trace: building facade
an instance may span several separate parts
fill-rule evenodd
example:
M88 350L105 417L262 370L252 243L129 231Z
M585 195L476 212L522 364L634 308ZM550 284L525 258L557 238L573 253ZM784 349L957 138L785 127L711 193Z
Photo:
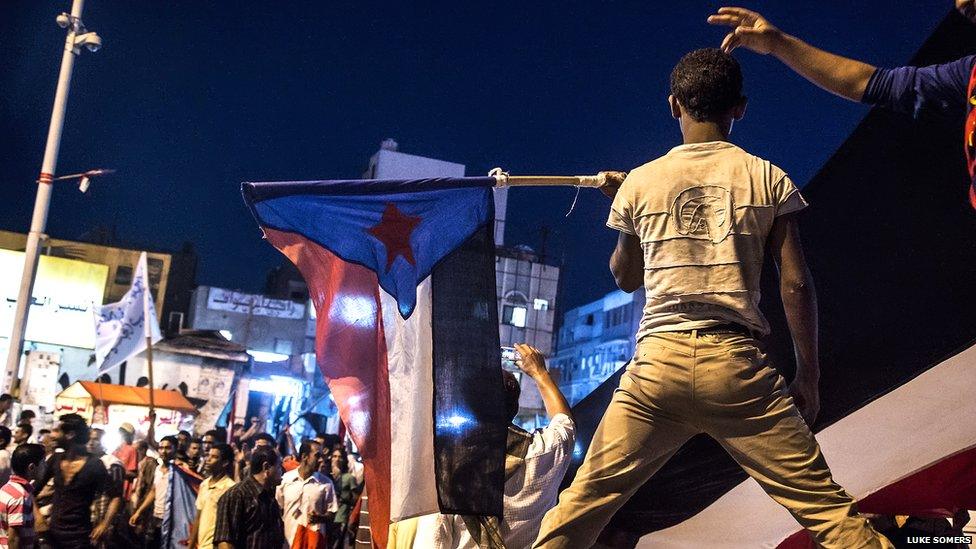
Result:
M641 290L631 294L618 290L606 295L598 300L567 311L557 337L557 347L555 355L551 362L551 369L559 371L559 385L570 404L575 405L632 358L636 345L636 333L641 317L645 301L645 294Z

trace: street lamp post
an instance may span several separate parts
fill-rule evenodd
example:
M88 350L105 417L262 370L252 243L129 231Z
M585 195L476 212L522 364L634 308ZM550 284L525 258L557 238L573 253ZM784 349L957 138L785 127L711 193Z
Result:
M57 23L67 31L59 77L40 176L37 181L38 187L32 219L25 250L25 260L21 282L16 303L4 378L0 381L7 391L15 388L21 355L23 350L27 319L39 257L40 244L46 225L54 175L56 167L71 77L75 58L80 53L82 45L94 53L102 46L101 38L95 33L86 30L81 19L84 0L73 0L71 15L63 13L57 17Z

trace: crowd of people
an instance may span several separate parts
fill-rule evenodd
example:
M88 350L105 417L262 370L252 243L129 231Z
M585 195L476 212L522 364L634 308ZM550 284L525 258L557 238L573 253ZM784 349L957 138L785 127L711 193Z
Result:
M230 433L220 427L196 437L185 431L155 439L152 414L144 437L129 422L118 426L119 445L109 450L103 444L106 432L73 412L58 416L52 429L33 432L34 412L23 410L11 432L13 397L3 393L0 402L0 549L63 548L153 548L183 546L193 549L280 548L303 549L363 549L372 546L363 464L337 434L322 434L296 442L286 429L278 439L261 430L259 418L252 418L249 428L236 423ZM398 547L478 547L495 539L495 547L527 546L535 538L545 512L554 504L559 483L568 468L575 440L575 427L567 403L546 368L541 352L522 344L519 365L538 385L551 420L548 426L531 434L512 425L506 467L505 514L502 518L430 515L395 524L390 543ZM173 510L183 496L175 487L174 474L194 485L193 512L187 528L174 539ZM511 372L503 371L507 406L514 420L519 408L520 383Z
M89 425L81 415L70 413L58 417L52 430L33 431L34 412L25 409L11 432L13 398L5 393L0 396L0 548L148 548L185 546L191 549L272 548L342 549L356 545L357 528L363 499L363 467L357 455L350 452L338 435L324 434L303 440L296 446L287 431L278 439L260 430L260 421L252 417L251 426L235 425L229 437L226 429L211 429L198 438L186 431L155 440L152 414L146 436L138 438L135 427L127 422L118 427L121 443L110 451L103 446L104 429ZM165 526L180 495L171 479L177 471L195 486L195 511L188 530L177 540ZM364 546L372 546L367 535Z

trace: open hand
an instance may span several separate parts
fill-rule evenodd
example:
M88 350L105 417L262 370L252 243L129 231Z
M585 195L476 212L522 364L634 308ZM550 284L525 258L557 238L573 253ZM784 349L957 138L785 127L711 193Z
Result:
M732 7L722 7L714 14L708 17L707 22L713 25L723 25L731 27L731 31L724 39L721 45L721 49L726 52L730 52L737 47L741 46L760 54L769 54L775 46L777 41L782 37L782 33L759 13L744 8Z

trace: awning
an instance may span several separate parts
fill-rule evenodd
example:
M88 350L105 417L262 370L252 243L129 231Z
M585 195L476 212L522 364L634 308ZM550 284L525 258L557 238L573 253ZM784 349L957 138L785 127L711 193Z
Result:
M107 405L118 404L149 407L149 391L147 387L137 387L100 383L89 381L80 381L73 384L57 395L57 398L84 399L90 399L95 403ZM173 410L191 414L197 414L197 408L185 397L178 391L172 390L154 389L155 407Z

